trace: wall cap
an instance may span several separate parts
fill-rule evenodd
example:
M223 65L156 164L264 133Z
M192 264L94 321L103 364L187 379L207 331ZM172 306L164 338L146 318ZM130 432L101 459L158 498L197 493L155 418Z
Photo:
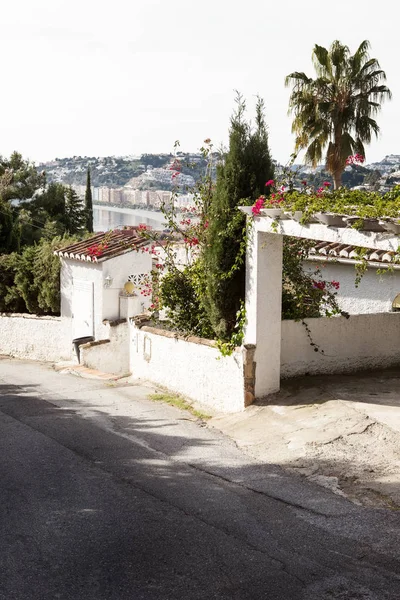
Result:
M110 340L108 339L102 339L104 340L99 340L82 344L80 346L81 349L87 349L92 347L101 345L105 344L110 343Z
M44 320L61 321L61 316L47 315L40 315L25 313L12 313L2 312L1 314L0 312L0 317L5 318L20 318L29 319Z

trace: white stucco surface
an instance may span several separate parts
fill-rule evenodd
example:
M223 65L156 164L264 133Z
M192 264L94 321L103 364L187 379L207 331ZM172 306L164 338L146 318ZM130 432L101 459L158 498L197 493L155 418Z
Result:
M283 378L306 374L328 374L346 372L371 368L382 368L400 364L400 313L383 313L379 314L352 315L349 319L342 317L305 319L311 331L312 339L325 353L315 352L307 336L305 328L301 323L289 320L282 321L281 372ZM257 370L263 367L264 362L268 362L270 355L266 355L263 362L257 364Z
M93 334L96 340L107 339L108 331L102 321L107 320L115 320L120 318L120 304L119 300L121 291L129 276L130 275L150 273L152 268L152 261L150 253L133 251L104 261L94 262L61 258L61 315L65 322L66 335L69 340L82 335L88 335L84 332L78 333L73 321L73 297L74 281L90 283L93 285ZM141 305L137 312L142 312L151 302L150 298L144 298L139 295ZM111 285L105 287L106 277L111 277Z
M103 279L105 280L108 276L112 278L111 287L103 289L103 296L102 319L107 319L111 320L119 318L119 295L130 275L145 274L150 274L152 269L152 260L151 253L139 250L130 252L105 261L100 263L103 267ZM148 307L151 302L150 298L142 297L139 292L139 297L143 305L138 312L143 312L143 309Z
M216 348L192 342L160 335L139 329L131 322L131 371L133 378L145 380L164 386L172 391L182 394L206 407L226 413L244 410L244 385L242 352L235 352L232 356L222 357Z
M111 326L108 324L104 325L107 330L106 337L110 342L98 345L92 345L88 344L81 347L81 364L87 367L100 371L117 375L126 375L130 372L129 355L130 348L129 345L129 324L126 322Z
M102 308L103 282L102 264L88 262L84 262L63 258L61 261L61 315L65 322L66 335L72 340L75 336L73 322L73 312L72 308L73 300L73 284L74 280L89 282L93 282L93 304L94 326L94 335L95 339L103 339L106 332L103 325Z
M282 279L283 237L259 232L254 227L250 230L246 258L246 311L247 321L245 329L245 344L256 345L255 358L256 363L263 360L263 369L258 369L255 385L255 397L261 397L279 390L280 382L281 309ZM269 357L268 361L264 361L265 355Z
M276 235L286 235L313 240L335 242L365 248L379 249L397 252L399 245L400 237L392 233L363 231L348 227L344 227L340 228L330 227L320 224L303 224L291 219L283 219L276 222L271 218L266 216L261 216L255 217L251 216L251 207L241 207L242 211L249 215L249 221L257 231L269 233Z
M39 317L32 315L24 315L12 314L14 315L0 314L0 354L8 355L21 358L27 358L35 360L56 362L64 360L70 360L73 355L73 348L71 343L67 341L64 326L65 324L61 318L57 317Z
M357 288L355 282L356 273L354 264L349 263L310 261L304 261L304 270L310 272L315 272L316 267L320 268L323 279L330 281L334 280L340 282L340 287L337 293L337 297L341 309L351 314L360 314L388 312L392 311L392 303L396 295L400 293L400 270L389 271L383 274L377 274L378 269L370 266L364 274Z

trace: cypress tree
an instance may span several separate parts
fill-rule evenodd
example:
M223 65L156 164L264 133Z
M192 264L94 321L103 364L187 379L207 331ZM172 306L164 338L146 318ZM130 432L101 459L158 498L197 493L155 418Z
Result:
M85 201L86 223L86 228L89 233L93 233L93 208L92 197L91 184L91 180L90 167L87 170L87 179L85 195Z
M81 233L84 228L85 230L86 216L86 212L81 199L78 196L71 186L66 188L65 197L65 232L71 235Z
M275 175L268 144L268 135L264 117L264 103L261 98L257 98L255 129L245 118L246 107L242 96L238 93L236 99L236 109L232 117L229 135L229 148L223 165L218 166L216 188L211 200L209 216L209 225L204 253L204 263L206 279L203 302L215 333L221 339L229 339L236 323L236 314L245 295L245 266L244 262L245 216L238 210L238 206L252 204L257 197L266 192L265 183Z

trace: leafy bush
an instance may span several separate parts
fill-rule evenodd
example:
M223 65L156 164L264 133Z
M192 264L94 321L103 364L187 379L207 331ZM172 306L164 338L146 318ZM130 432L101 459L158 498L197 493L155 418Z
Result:
M214 333L212 328L206 311L202 305L200 300L199 287L203 286L204 272L201 266L200 259L192 265L187 267L182 271L175 269L167 273L162 279L160 285L160 296L161 306L167 309L167 315L171 325L174 329L183 333L195 335L206 338L214 338Z
M60 314L60 258L54 255L54 251L72 243L77 238L58 237L50 241L43 239L36 245L26 247L21 254L0 255L0 312L29 312L35 314Z
M14 283L18 259L18 255L14 253L7 255L0 255L0 312L9 312L20 313L27 312L26 304L16 288Z
M282 315L283 319L301 320L307 318L325 316L332 316L336 314L346 314L341 311L336 298L336 291L339 287L339 282L324 280L318 267L313 273L306 273L303 269L303 261L307 259L310 250L315 243L311 240L307 240L284 236L283 257Z

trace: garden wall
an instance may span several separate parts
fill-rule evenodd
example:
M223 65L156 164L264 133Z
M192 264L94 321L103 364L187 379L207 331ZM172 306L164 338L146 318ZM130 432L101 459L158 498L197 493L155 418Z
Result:
M385 368L391 366L400 365L400 313L391 313L352 315L349 319L342 317L307 319L305 320L310 330L312 339L325 353L315 352L311 345L304 326L299 322L288 320L282 321L281 372L282 378L306 374L322 374L341 373L372 368ZM257 370L261 367L257 363Z
M104 372L111 373L119 376L128 374L130 370L129 357L129 323L124 319L123 321L104 321L105 333L105 339L98 341L91 342L80 347L81 362L84 366Z
M64 360L71 360L73 351L71 342L66 333L66 322L59 317L43 316L39 317L34 315L24 314L9 314L1 313L0 318L0 354L37 360L56 362Z
M147 380L181 394L206 407L223 412L236 412L244 409L245 405L244 367L242 350L238 350L228 357L223 358L213 342L195 337L184 338L171 332L147 326L140 326L131 321L131 340L130 359L132 376L136 379Z

